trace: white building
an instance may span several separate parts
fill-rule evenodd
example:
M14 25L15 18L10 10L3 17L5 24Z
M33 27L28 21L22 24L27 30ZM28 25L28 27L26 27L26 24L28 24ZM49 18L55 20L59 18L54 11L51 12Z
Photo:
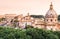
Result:
M35 21L35 26L33 27L37 28L35 27L39 28L43 28L49 30L60 30L60 26L59 28L60 24L58 22L58 16L54 9L53 10L53 6L51 2L50 8L47 12L43 21L37 19L37 21Z
M54 9L53 10L53 6L51 2L50 8L47 12L45 16L45 21L46 29L51 30L52 29L53 30L57 30L57 26L58 20L58 16Z

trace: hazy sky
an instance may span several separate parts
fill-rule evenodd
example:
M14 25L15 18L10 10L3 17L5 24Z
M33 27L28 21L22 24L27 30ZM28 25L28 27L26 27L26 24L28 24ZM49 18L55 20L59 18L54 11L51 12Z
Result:
M53 5L53 6L55 10L57 13L58 14L60 14L60 0L0 0L0 14L4 14L8 13L11 14L9 13L16 14L24 14L25 15L29 12L31 14L35 14L40 15L38 14L42 15L45 15L48 10L52 1Z

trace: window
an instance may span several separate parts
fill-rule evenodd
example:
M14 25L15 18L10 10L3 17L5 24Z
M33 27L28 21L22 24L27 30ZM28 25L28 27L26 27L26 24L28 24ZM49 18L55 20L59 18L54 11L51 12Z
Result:
M56 22L56 19L55 20Z
M52 23L52 18L51 21Z
M48 22L48 19L47 20Z
M52 14L51 13L51 15L52 15Z

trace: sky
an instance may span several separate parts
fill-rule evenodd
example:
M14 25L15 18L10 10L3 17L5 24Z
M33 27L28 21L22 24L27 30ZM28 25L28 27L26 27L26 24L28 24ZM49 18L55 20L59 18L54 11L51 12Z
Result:
M60 0L0 0L0 14L15 14L19 15L20 14L26 15L28 13L31 15L45 15L46 13L49 9L51 2L53 3L53 7L57 14L59 15L60 13Z

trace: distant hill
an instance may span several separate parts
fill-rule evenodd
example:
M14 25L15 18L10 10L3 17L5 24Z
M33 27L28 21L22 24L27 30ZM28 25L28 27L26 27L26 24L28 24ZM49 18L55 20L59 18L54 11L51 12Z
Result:
M44 16L42 15L30 15L31 17L36 18L44 18Z

